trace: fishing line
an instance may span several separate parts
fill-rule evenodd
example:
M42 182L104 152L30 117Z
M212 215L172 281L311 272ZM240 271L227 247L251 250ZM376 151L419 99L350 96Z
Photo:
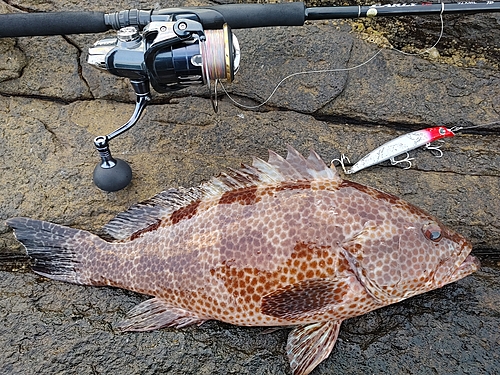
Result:
M440 16L441 27L440 34L436 42L430 47L423 51L415 53L409 53L392 47L392 49L404 55L413 56L415 56L422 55L429 52L438 45L444 33L444 22L443 17L444 7L444 3L441 3L441 11L439 16Z
M219 30L205 30L206 39L200 43L200 51L202 58L202 69L203 79L207 86L214 112L218 112L218 106L217 87L219 79L225 79L231 82L234 74L233 66L230 61L230 54L229 50L232 49L231 44L235 47L234 51L236 51L233 64L239 66L239 46L237 40L234 36L230 39L228 27L224 26L224 28ZM214 91L211 90L211 80L214 80Z
M224 29L218 29L214 30L205 30L206 40L200 44L201 52L203 58L206 77L205 77L208 81L212 79L226 78L225 50L224 37Z
M450 132L451 131L454 133L456 133L460 131L472 129L482 127L491 127L500 126L500 122L499 121L496 121L492 122L483 124L461 127L463 126L457 126L450 128Z
M313 74L318 74L342 72L346 72L358 69L369 63L383 51L382 47L381 49L375 53L375 54L365 61L355 66L347 68L340 68L317 70L313 70L297 72L290 74L282 79L274 88L270 95L264 101L257 105L252 106L248 106L238 102L229 94L224 85L220 80L216 80L215 85L219 84L228 98L238 107L251 110L259 108L265 105L271 99L282 84L289 79L300 75ZM443 16L445 4L441 3L440 21L441 27L439 36L435 43L430 47L423 51L415 53L408 53L391 46L391 49L404 55L413 56L422 55L429 52L436 47L442 38L444 31L444 21Z
M275 87L267 99L263 102L257 105L253 106L247 106L238 102L230 96L222 82L218 81L227 96L234 104L240 107L247 109L256 109L266 104L272 97L276 92L281 85L287 80L293 77L301 75L312 74L317 74L337 72L348 71L354 70L359 68L367 64L373 60L376 56L382 52L382 48L374 54L374 55L364 62L352 67L346 68L342 68L319 70L315 70L296 72L289 75L283 78Z

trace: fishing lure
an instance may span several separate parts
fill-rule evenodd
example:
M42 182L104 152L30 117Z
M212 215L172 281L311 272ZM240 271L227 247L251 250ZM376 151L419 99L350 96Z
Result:
M442 152L438 146L431 146L431 143L440 139L455 136L455 131L462 129L457 127L450 129L440 126L420 130L405 134L385 143L366 155L356 163L348 170L345 167L345 161L349 162L349 160L343 153L340 159L333 159L332 162L338 161L346 174L352 174L366 168L390 159L392 165L404 163L408 164L405 170L411 167L413 158L410 158L408 152L419 147L423 146L438 153L437 157L442 157ZM398 160L394 159L401 154L406 154L405 158Z

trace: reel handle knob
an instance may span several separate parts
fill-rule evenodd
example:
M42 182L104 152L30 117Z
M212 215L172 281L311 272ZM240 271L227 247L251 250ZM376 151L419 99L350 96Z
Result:
M99 154L101 161L95 168L93 174L93 180L95 185L102 190L109 192L117 191L126 187L132 181L132 171L128 163L120 159L114 159L111 154L109 146L109 141L128 130L137 123L142 113L151 99L148 80L130 80L136 94L136 104L132 115L128 122L106 136L99 136L94 139L94 145Z
M93 174L93 181L96 186L103 191L112 192L120 190L124 188L131 182L132 178L132 172L131 168L128 163L121 159L115 159L116 163L114 167L110 168L103 168L102 164L98 164L95 168Z
M94 144L101 158L101 162L95 167L93 174L93 181L96 186L103 191L112 192L120 190L126 187L132 181L132 170L128 163L121 159L115 159L112 157L110 152L108 138L104 136L101 136L94 139Z

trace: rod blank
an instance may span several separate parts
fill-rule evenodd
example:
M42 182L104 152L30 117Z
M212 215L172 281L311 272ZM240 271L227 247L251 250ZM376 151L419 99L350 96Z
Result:
M320 7L306 8L305 14L307 20L343 19L344 18L375 17L406 16L415 15L450 14L469 14L495 12L500 12L500 2L489 1L485 2L443 3L426 3L418 4L414 3L404 4L393 4L366 6L350 6L328 7Z

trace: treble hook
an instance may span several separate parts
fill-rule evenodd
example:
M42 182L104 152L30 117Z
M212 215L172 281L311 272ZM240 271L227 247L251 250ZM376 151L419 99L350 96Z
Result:
M346 155L342 153L339 159L332 159L330 164L331 166L335 166L335 162L338 162L342 169L345 174L350 174L353 173L349 170L347 170L345 166L345 162L347 162L349 164L350 164L350 160L349 159Z
M431 143L427 143L424 147L426 149L430 151L432 155L436 157L437 158L441 158L443 155L443 151L440 149L442 145L432 145ZM444 142L441 140L437 141L440 142Z
M408 152L405 152L406 156L402 159L400 160L396 160L395 157L390 158L391 165L395 166L395 165L404 163L408 163L408 165L409 166L402 168L406 170L411 168L412 166L412 160L416 160L414 158L410 158L410 156Z

